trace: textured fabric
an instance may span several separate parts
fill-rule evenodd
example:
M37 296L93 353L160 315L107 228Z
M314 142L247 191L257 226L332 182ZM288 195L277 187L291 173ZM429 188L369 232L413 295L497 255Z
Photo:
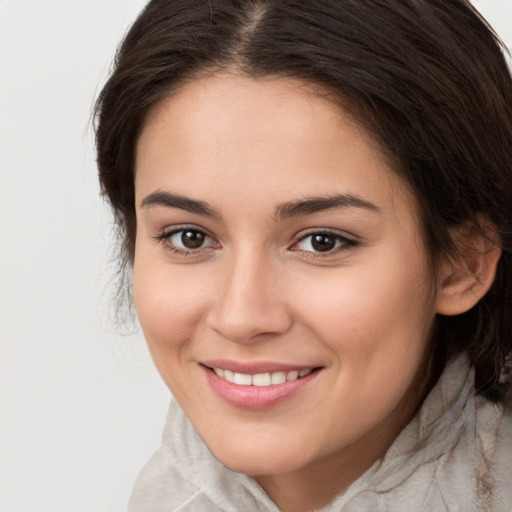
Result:
M322 508L321 512L360 512L364 511L401 512L512 512L512 403L503 407L474 396L474 374L465 357L461 356L449 364L439 381L425 400L420 410L391 446L384 458L379 460L357 480L327 506ZM278 508L252 478L230 471L213 457L177 404L172 401L163 436L162 446L150 460L138 478L130 501L129 512L197 512L201 511L248 512L257 511L278 512Z

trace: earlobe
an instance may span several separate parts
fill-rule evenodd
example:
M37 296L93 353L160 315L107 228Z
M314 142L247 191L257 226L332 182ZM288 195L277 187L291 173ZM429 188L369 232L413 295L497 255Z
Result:
M501 255L497 234L493 224L486 218L479 216L476 224L459 226L453 229L452 235L458 250L457 256L446 262L440 276L441 282L437 296L436 313L449 316L461 314L472 308L489 290L494 280L499 259Z

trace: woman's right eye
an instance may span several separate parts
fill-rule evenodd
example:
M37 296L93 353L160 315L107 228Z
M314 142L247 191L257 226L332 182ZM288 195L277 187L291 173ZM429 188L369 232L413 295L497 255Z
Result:
M212 237L208 235L204 232L198 229L192 228L182 228L163 233L156 238L161 241L165 247L177 253L186 254L193 252L198 252L205 249L217 247L217 244Z

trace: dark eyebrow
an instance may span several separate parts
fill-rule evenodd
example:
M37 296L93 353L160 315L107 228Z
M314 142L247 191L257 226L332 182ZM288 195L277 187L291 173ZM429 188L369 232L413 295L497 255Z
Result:
M381 210L378 206L358 196L349 194L338 194L325 197L312 197L290 202L283 203L277 206L275 216L278 219L284 220L292 217L308 215L330 209L345 208L361 208L375 212L380 212Z
M188 198L187 197L162 191L155 191L144 198L141 203L141 207L146 208L156 206L160 206L176 208L185 210L189 212L218 219L222 218L221 217L220 213L203 201L199 201Z

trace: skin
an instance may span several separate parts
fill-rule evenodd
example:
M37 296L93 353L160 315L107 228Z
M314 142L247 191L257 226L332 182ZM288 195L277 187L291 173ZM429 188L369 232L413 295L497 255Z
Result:
M229 468L254 476L282 511L307 511L325 504L381 457L413 415L425 393L426 348L432 323L442 294L433 278L420 233L416 202L369 135L341 109L297 82L283 78L259 80L241 76L219 75L194 80L155 108L148 118L137 146L135 179L137 227L134 267L134 296L142 329L159 372L211 452ZM202 362L216 359L253 363L263 362L322 368L297 393L272 406L252 411L226 403L210 388ZM284 215L280 204L343 194L363 200L365 204ZM209 204L206 213L189 212L182 205L168 206L154 192L177 195ZM181 233L169 235L185 227L207 234L200 248L183 251ZM307 235L324 231L334 232L335 249L325 252L316 251Z

